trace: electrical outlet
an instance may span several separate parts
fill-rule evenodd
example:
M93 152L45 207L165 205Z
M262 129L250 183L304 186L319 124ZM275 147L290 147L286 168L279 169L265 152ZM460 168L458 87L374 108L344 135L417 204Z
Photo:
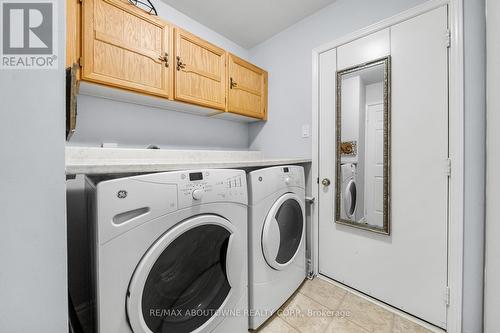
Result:
M308 125L302 125L302 138L309 138L310 136L310 126Z

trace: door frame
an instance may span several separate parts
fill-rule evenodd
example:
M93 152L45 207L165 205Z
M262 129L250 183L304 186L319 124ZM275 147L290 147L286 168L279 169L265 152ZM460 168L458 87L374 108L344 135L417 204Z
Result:
M449 299L447 311L447 332L458 333L462 332L463 277L464 201L464 148L464 54L463 31L463 0L429 0L429 1L331 42L322 45L312 50L312 182L312 193L318 200L314 200L317 206L319 201L319 146L320 141L319 130L319 81L320 77L319 68L320 54L336 48L342 45L423 14L445 5L448 5L448 21L451 41L449 51L449 154L452 165L450 180L449 199L448 246L448 282L449 294L445 295ZM312 217L312 238L311 259L313 267L313 274L317 275L319 271L319 262L318 258L319 246L319 207L315 206Z
M364 198L364 208L366 213L367 211L367 204L369 199L367 199L367 195L366 191L368 179L367 174L368 167L368 163L366 162L365 162L364 173L364 194L363 192ZM365 128L368 128L368 117L369 113L368 111L369 107L372 107L381 105L382 107L382 113L384 104L382 100L382 102L368 103L366 104L365 111ZM365 141L364 143L366 151L368 146L368 137L369 136L365 135ZM365 161L368 159L367 157ZM389 210L390 212L390 207ZM366 216L368 215L367 213Z

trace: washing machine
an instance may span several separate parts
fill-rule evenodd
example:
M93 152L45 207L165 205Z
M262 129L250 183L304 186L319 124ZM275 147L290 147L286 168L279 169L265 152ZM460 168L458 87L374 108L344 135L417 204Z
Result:
M357 200L356 170L356 163L345 163L341 165L341 181L342 179L341 188L341 208L340 215L341 219L354 221L356 216Z
M274 313L297 289L306 277L305 238L305 190L304 169L299 166L280 166L257 170L249 173L247 177L249 189L249 329L256 329Z
M93 250L95 321L97 333L164 333L247 332L247 195L246 176L245 171L216 169L157 173L103 181L87 178L90 207L93 214L92 225Z

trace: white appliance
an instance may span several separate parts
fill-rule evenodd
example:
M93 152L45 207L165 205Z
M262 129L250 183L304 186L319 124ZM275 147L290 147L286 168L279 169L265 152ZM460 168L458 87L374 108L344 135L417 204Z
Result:
M341 165L341 178L342 182L341 189L341 205L340 218L350 220L355 220L357 201L356 171L356 164L352 163L346 163Z
M249 328L256 329L276 311L296 290L306 278L305 251L305 184L303 168L298 166L279 166L253 171L248 174L249 194Z
M246 175L243 170L208 170L169 172L136 176L99 182L88 178L89 192L94 214L93 226L94 250L96 323L98 333L223 332L246 332L248 327L247 306L247 197Z

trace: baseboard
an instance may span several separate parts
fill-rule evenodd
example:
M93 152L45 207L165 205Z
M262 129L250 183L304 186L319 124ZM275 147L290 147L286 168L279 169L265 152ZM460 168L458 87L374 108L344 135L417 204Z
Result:
M446 332L446 331L420 319L400 310L380 301L349 287L334 280L323 275L320 274L316 277L322 279L357 296L358 296L380 307L401 317L419 325L433 332L438 333L442 333Z

